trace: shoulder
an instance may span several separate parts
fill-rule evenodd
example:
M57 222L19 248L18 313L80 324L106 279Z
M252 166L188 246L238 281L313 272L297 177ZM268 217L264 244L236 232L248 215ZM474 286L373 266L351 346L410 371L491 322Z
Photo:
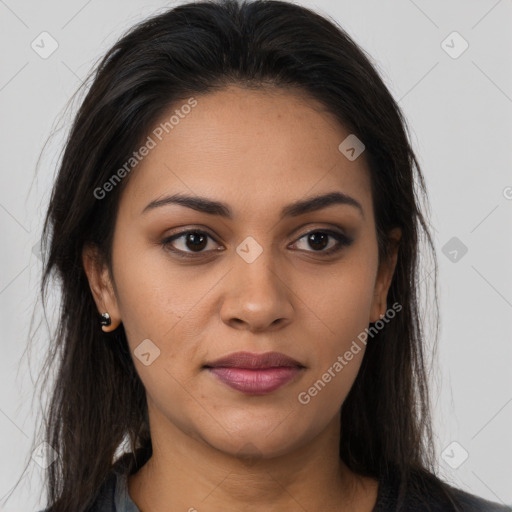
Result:
M117 483L119 473L112 469L108 474L103 483L98 490L94 499L93 503L88 505L84 512L118 512L116 507L115 498ZM55 507L51 506L50 507L40 511L41 512L53 512Z
M138 451L137 454L127 453L120 457L116 463L112 467L108 477L102 486L94 504L87 512L140 512L136 505L131 499L128 493L127 484L127 476L139 469L148 460L148 455L147 451Z
M93 503L87 507L86 512L116 512L115 499L116 484L118 476L116 472L112 470L108 475L106 479L99 489ZM53 512L53 506L40 511L41 512Z
M137 471L148 461L152 453L151 444L137 449L135 453L129 452L125 453L117 459L113 465L111 466L97 492L93 504L87 507L86 512L140 512L129 496L127 488L127 476ZM52 506L39 512L53 512Z
M116 486L118 473L112 469L107 478L99 490L98 494L92 506L88 510L88 512L116 512L115 499Z
M448 488L461 508L462 512L478 512L482 511L489 512L512 512L512 506L501 505L495 502L488 501L480 497L462 490L447 485Z
M377 503L373 512L389 512L397 510L421 512L512 512L512 507L498 504L484 499L475 495L454 487L443 481L433 474L422 470L413 470L408 473L406 478L401 478L397 469L392 466L379 480L379 487Z

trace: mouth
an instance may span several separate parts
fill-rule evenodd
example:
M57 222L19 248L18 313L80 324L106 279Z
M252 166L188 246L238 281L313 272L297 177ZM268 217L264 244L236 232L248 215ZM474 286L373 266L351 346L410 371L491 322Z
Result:
M293 358L277 352L269 352L261 354L254 354L247 352L237 352L202 366L223 383L233 389L249 395L261 395L269 393L281 387L296 377L305 367Z

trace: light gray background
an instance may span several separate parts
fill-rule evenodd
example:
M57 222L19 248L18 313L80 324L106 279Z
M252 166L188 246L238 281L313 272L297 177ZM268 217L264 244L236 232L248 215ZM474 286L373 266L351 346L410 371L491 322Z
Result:
M406 116L429 190L436 250L439 262L441 325L437 376L431 377L440 474L454 485L495 501L512 504L512 379L511 374L512 262L512 138L512 3L508 0L410 0L378 1L318 0L300 2L336 19L369 53ZM1 152L0 185L0 331L1 335L0 406L0 510L12 512L37 509L44 470L34 462L7 504L4 499L19 478L26 462L30 460L33 436L37 425L37 402L32 403L35 379L45 342L43 335L30 367L22 355L26 347L30 317L36 300L40 262L32 248L38 243L41 223L58 157L71 117L65 117L63 127L49 144L34 180L37 159L47 138L72 94L95 62L130 25L174 3L158 1L30 1L0 0L0 39L3 57L0 72ZM50 33L60 47L47 59L42 59L30 46L43 30ZM449 56L440 44L456 30L470 46L458 59ZM442 250L454 236L469 249L454 263ZM426 261L422 286L427 291L430 267ZM464 449L470 456L456 470L450 466L459 462ZM450 37L447 42L456 53L462 43Z

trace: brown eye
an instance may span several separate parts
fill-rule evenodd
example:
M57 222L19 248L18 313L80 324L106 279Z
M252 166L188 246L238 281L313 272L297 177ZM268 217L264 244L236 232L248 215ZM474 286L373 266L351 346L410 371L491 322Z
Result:
M329 242L329 238L330 236L322 232L315 232L307 235L308 242L313 249L317 250L321 250L325 249Z
M194 251L199 250L199 251L205 248L207 244L207 235L200 233L192 232L185 235L185 242L186 247Z
M318 252L327 255L332 254L351 244L353 240L341 233L328 230L316 230L305 234L298 240L306 239L306 244L314 250L312 251L305 250L308 252ZM334 238L335 242L328 248L330 240ZM297 241L294 245L297 245Z
M161 243L165 248L180 255L180 253L185 255L189 254L207 252L203 250L208 246L208 239L213 240L213 238L206 232L198 230L187 230L173 235L164 239Z

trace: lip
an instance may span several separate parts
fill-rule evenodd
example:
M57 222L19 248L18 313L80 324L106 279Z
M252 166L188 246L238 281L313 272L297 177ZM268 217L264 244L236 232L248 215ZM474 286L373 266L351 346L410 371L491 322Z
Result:
M305 368L302 364L290 357L278 352L268 352L261 354L256 354L248 352L236 352L207 364L203 367L225 384L233 389L249 395L261 395L269 393L286 384Z
M263 369L230 368L218 367L208 368L208 371L214 375L222 382L233 389L251 395L260 395L269 393L284 385L296 376L303 368L296 366L289 366L287 367L275 367Z
M294 367L303 368L304 366L294 359L280 352L267 352L260 354L248 352L236 352L226 356L205 364L204 367L209 368L221 367L226 368L255 369L266 369L280 367Z

